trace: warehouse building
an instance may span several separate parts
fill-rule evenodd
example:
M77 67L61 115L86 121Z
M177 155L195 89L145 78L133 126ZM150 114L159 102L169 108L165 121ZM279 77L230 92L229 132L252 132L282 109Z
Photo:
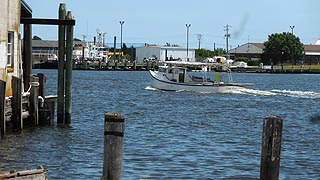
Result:
M241 45L233 49L229 50L230 55L235 59L238 57L247 57L248 59L255 60L259 60L263 59L263 50L265 47L263 43L247 43L242 45ZM320 64L320 40L318 40L315 44L305 45L304 46L304 52L305 56L304 57L301 61L303 60L304 64Z
M140 47L136 47L136 60L137 62L141 62L147 60L151 60L170 61L186 61L195 62L195 49L191 48L187 50L187 48L181 47L163 46L151 45L145 44L145 46Z

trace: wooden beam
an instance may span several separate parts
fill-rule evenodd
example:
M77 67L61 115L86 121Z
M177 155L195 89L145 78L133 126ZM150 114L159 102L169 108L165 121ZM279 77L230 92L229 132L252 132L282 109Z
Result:
M36 18L26 18L22 17L20 23L21 24L33 24L50 25L75 25L75 20L73 19L64 20L60 19L52 19Z
M23 65L23 77L24 89L25 93L27 91L29 87L30 77L32 73L32 25L30 24L24 24L23 30L24 32L23 51L23 59L22 57Z

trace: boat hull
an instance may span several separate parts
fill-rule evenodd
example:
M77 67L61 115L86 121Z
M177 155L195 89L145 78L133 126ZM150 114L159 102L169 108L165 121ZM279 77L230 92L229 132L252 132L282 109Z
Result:
M152 81L151 86L157 89L171 91L191 91L198 92L219 93L229 93L236 90L244 89L245 87L240 84L232 83L225 83L227 84L221 83L215 83L211 82L201 83L179 83L168 80L165 75L160 75L155 72L150 70L150 74L152 78Z

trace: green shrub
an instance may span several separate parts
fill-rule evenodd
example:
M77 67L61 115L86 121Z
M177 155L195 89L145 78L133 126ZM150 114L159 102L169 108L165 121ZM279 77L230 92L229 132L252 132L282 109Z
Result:
M235 61L242 61L248 63L249 59L246 57L238 57L238 59L237 57Z
M259 66L260 61L258 60L248 60L247 65L250 66Z

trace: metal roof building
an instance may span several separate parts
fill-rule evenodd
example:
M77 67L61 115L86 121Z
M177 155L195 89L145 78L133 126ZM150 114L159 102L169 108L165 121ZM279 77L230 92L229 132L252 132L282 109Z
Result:
M262 59L263 50L265 47L263 43L247 43L230 50L229 49L229 53L236 58L239 57L246 57L250 59L255 59L259 60ZM305 57L304 61L309 64L320 64L320 45L318 44L314 44L310 45L304 45Z
M187 51L187 48L181 47L163 46L151 45L147 45L140 47L136 47L136 61L141 62L144 60L149 59L156 59L162 61L170 60L187 61L195 62L195 49L189 48Z

